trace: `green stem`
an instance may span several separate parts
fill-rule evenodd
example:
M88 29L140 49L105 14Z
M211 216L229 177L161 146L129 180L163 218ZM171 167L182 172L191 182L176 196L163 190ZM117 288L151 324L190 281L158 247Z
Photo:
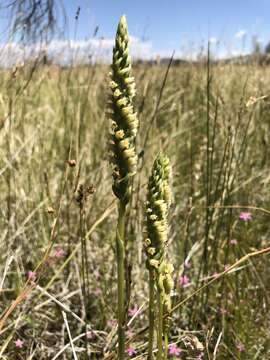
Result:
M157 335L158 351L157 360L162 360L163 358L163 341L162 337L163 333L163 307L162 294L159 290L158 293L158 328Z
M150 268L149 273L149 321L149 330L148 349L148 360L153 360L153 352L154 332L155 315L154 308L154 270Z
M164 334L164 360L167 360L168 354L168 334L167 330Z
M116 239L117 266L117 273L118 295L118 310L117 314L118 318L118 359L123 360L125 357L125 323L126 319L125 312L125 245L124 241L125 231L125 225L126 209L125 204L120 201L119 204L119 209Z

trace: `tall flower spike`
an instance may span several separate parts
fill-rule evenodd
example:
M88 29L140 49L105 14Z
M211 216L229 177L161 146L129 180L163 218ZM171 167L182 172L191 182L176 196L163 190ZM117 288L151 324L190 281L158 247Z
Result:
M119 23L116 35L115 44L113 51L113 59L110 85L112 93L110 99L110 113L112 120L112 129L110 143L110 159L113 166L113 190L115 195L124 203L128 203L131 191L131 177L136 173L137 161L137 156L135 150L135 141L138 125L137 115L134 110L133 101L135 94L135 82L131 70L131 59L129 53L129 39L126 18L122 16Z

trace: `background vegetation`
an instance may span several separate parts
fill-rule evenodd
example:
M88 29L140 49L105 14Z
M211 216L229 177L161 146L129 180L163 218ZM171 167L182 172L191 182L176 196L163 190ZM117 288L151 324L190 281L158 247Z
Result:
M2 70L0 76L0 230L0 282L1 286L0 359L68 359L79 358L112 359L116 341L116 270L114 240L117 211L111 188L111 171L108 165L107 149L109 124L106 115L109 67L99 65L84 67L34 66L30 64L10 70ZM172 161L174 197L170 215L169 257L175 268L174 304L182 300L246 254L269 246L269 174L270 160L269 139L270 133L269 68L252 63L248 65L226 64L212 65L203 62L191 65L174 66L138 64L134 67L137 89L136 105L140 122L137 147L140 158L128 223L130 237L128 262L130 289L128 337L132 340L128 347L133 358L146 359L147 339L144 330L147 323L147 275L143 245L145 227L144 206L147 179L155 156L162 148ZM173 314L170 341L183 351L178 356L184 359L270 359L269 312L269 255L249 259L193 296ZM247 222L243 220L243 212L249 213ZM72 350L69 338L76 339Z

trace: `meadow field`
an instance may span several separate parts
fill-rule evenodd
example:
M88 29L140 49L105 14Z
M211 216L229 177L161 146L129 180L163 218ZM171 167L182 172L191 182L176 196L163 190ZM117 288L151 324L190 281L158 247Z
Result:
M133 69L137 90L135 106L139 121L137 138L138 168L133 180L133 191L125 225L127 230L126 287L126 358L147 359L148 273L143 243L146 237L145 206L148 179L156 155L161 151L170 158L172 171L171 181L172 201L168 216L169 232L167 247L168 259L174 265L171 320L169 334L169 359L270 360L269 268L270 208L270 67L256 64L212 64L208 61L194 64L173 65L134 63ZM112 179L108 156L108 138L110 123L107 115L109 87L109 65L76 66L64 68L54 65L27 65L0 72L0 250L0 358L5 360L36 359L116 359L117 337L117 294L115 232L117 220L117 202L112 190Z

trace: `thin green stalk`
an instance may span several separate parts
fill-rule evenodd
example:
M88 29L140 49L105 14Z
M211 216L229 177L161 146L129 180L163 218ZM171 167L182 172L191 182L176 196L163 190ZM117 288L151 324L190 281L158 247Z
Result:
M125 356L125 323L126 319L125 312L125 244L124 240L125 232L125 226L126 208L125 203L119 200L119 211L117 228L116 241L117 265L117 274L118 296L118 309L117 313L118 319L118 359L123 360Z
M162 294L159 290L158 293L158 324L157 339L158 351L157 360L162 360L163 358L163 336L163 307Z
M155 307L154 294L154 275L155 273L153 268L150 268L149 271L149 325L148 344L148 360L153 360L153 350L154 334L155 316L154 305Z
M168 356L168 331L166 330L164 334L164 360L167 360Z

